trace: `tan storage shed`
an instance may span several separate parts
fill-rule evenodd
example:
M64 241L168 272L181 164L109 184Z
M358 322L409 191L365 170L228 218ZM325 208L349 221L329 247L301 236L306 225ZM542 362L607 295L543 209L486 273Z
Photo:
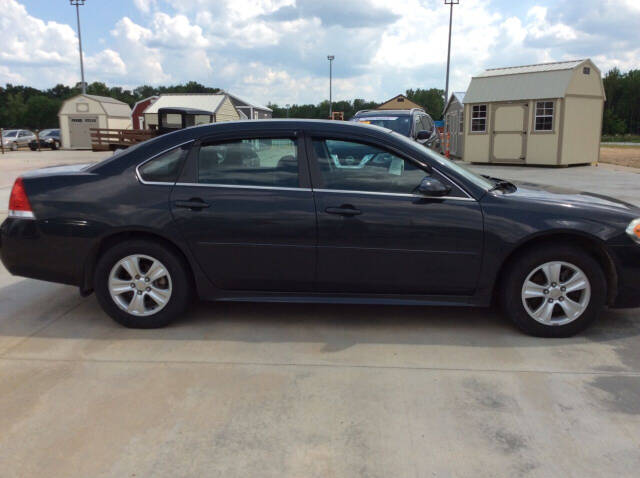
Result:
M144 111L144 124L148 127L153 129L157 127L158 123L158 109L163 108L190 108L214 112L214 118L213 122L236 121L241 119L239 114L227 94L203 94L195 93L193 94L163 94Z
M86 94L81 94L65 101L58 112L62 149L91 149L90 128L127 129L131 129L131 109L129 105L113 98Z
M443 113L444 125L444 133L449 135L449 148L450 156L462 159L464 150L464 102L465 92L453 92L446 105ZM445 142L443 142L443 148Z
M600 71L590 59L580 60L487 70L472 79L464 99L465 125L463 158L466 162L553 165L558 166L598 162L599 150L605 94Z
M418 108L422 109L422 107L410 100L404 95L400 94L386 101L379 105L376 109L379 110L409 110L414 108Z

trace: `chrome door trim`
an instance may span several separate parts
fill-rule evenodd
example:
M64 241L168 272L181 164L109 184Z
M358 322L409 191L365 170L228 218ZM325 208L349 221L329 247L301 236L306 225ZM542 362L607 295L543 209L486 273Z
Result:
M309 188L289 187L263 186L251 185L235 185L215 183L191 183L177 182L174 186L202 187L229 188L245 189L264 190L271 190L294 191L305 191L310 192L313 190Z
M394 193L378 192L354 190L339 190L319 188L312 191L317 192L329 193L352 194L362 194L382 196L401 197L407 197L427 199L445 199L450 200L471 201L476 202L475 198L467 197L443 196L426 196L418 194L406 193Z

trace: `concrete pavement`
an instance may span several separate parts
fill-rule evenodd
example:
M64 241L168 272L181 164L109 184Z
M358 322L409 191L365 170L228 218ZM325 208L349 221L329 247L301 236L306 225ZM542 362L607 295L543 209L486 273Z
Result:
M0 477L62 476L69 477L293 476L342 477L636 476L640 465L640 318L637 310L609 311L587 332L572 339L546 340L523 336L494 310L373 306L199 303L175 325L161 330L129 330L116 325L100 309L94 297L80 298L75 288L12 277L0 265ZM555 181L557 172L577 170L507 169L507 173L491 170L492 175L511 178L520 170L529 177L547 171L549 181ZM632 183L625 170L615 184Z

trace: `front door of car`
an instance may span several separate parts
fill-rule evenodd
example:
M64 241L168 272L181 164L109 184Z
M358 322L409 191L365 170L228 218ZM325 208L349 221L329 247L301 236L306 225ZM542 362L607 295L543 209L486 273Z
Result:
M406 157L391 152L375 144L317 137L312 139L309 147L314 154L311 164L318 221L318 241L317 288L326 292L443 295L469 295L474 292L480 270L483 235L483 222L479 204L459 187L435 170L428 170ZM426 176L434 177L452 189L444 197L429 197L416 193L416 188Z
M228 290L280 291L303 291L312 289L315 271L316 222L315 207L310 186L304 145L292 130L285 133L265 135L247 135L230 139L212 138L203 140L192 148L183 175L173 189L170 200L172 213L192 252L208 277L217 288Z

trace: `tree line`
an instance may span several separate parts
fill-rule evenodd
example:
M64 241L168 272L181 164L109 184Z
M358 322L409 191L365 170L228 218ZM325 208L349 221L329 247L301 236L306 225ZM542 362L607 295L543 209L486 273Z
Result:
M603 117L603 133L609 135L640 134L640 70L631 70L626 73L621 73L619 69L615 68L607 73L603 79L606 97L605 107Z
M0 126L6 128L19 128L40 129L58 126L57 114L63 101L80 93L80 85L70 86L59 84L47 90L41 90L26 86L8 84L4 87L0 87ZM640 70L631 70L625 73L615 68L606 74L603 80L607 99L603 116L603 133L609 135L640 134ZM132 106L138 101L147 97L167 93L218 93L222 91L218 88L207 87L194 81L183 84L153 87L146 84L133 89L125 89L121 87L109 87L100 81L87 85L87 94L113 97ZM325 100L317 104L300 104L286 105L268 103L275 118L329 118L329 101ZM412 101L420 105L436 120L441 120L444 106L444 91L436 88L426 89L417 88L406 90L405 95ZM375 108L380 103L359 98L352 100L333 101L333 111L342 111L346 120L350 119L358 110Z

